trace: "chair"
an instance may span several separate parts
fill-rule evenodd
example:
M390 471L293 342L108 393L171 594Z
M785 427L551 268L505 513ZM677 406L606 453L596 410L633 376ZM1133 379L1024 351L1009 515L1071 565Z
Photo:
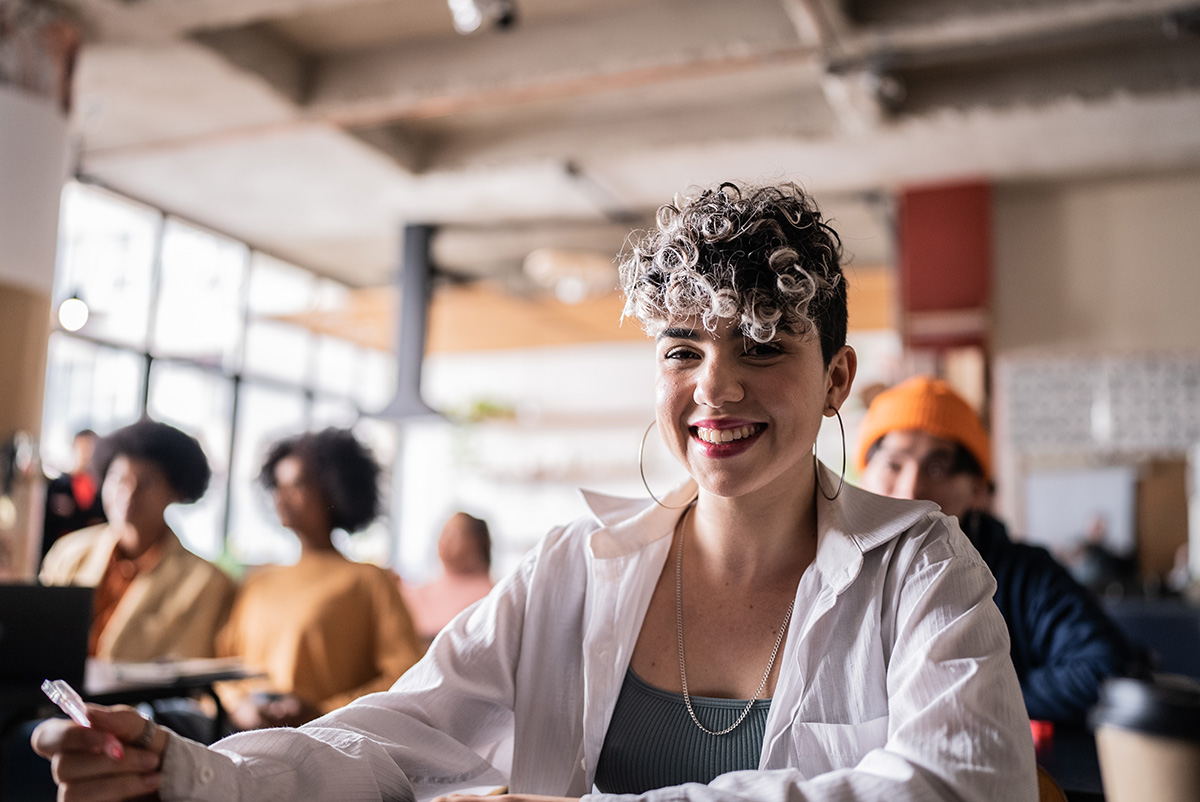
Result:
M1046 769L1041 765L1037 763L1038 796L1039 802L1067 802L1067 798L1063 790Z

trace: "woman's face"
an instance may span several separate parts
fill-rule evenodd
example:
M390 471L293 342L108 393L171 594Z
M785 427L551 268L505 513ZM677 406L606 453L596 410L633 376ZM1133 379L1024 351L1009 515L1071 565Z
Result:
M306 533L312 531L329 533L329 515L326 503L318 486L310 480L306 474L303 461L295 455L289 455L279 460L274 469L275 487L272 494L277 514L283 526L298 533Z
M102 505L111 524L119 526L127 525L144 535L158 535L164 526L164 514L166 507L178 500L177 494L156 462L119 454L111 462L104 479L101 491Z
M722 497L737 497L773 486L788 492L811 484L813 445L826 409L839 406L848 394L856 363L853 350L845 346L825 368L817 335L802 336L782 333L769 343L760 343L743 336L732 320L722 320L715 332L707 332L697 320L671 321L657 339L656 409L658 426L670 449L704 490Z

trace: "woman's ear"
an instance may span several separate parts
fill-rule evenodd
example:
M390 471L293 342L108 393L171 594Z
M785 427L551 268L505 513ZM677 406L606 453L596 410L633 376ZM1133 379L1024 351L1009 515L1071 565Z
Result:
M827 370L826 415L831 415L830 409L839 409L849 395L857 369L857 355L854 349L848 345L844 345L835 354L830 361Z

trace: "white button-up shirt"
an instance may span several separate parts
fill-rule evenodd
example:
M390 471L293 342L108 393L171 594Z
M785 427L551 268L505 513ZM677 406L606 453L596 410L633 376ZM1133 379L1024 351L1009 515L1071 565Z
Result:
M646 503L588 495L595 516L551 532L489 596L459 616L435 641L428 654L386 693L373 694L297 730L265 730L234 735L209 749L173 736L165 756L162 795L165 800L411 800L504 783L515 793L600 797L589 793L604 737L655 584L669 555L673 529L681 512ZM1033 740L1009 652L1007 629L992 600L995 580L955 523L930 504L886 499L847 485L833 502L818 496L818 553L798 585L794 617L786 637L758 770L726 773L708 785L692 784L649 792L638 799L785 802L804 800L1036 800ZM681 488L666 501L676 505L694 493L694 486Z

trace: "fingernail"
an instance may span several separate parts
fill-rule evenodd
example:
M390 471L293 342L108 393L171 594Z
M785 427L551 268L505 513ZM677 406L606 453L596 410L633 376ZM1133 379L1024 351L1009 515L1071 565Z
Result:
M124 756L124 750L120 741L114 736L110 734L105 736L104 747L106 754L113 759L120 762Z

